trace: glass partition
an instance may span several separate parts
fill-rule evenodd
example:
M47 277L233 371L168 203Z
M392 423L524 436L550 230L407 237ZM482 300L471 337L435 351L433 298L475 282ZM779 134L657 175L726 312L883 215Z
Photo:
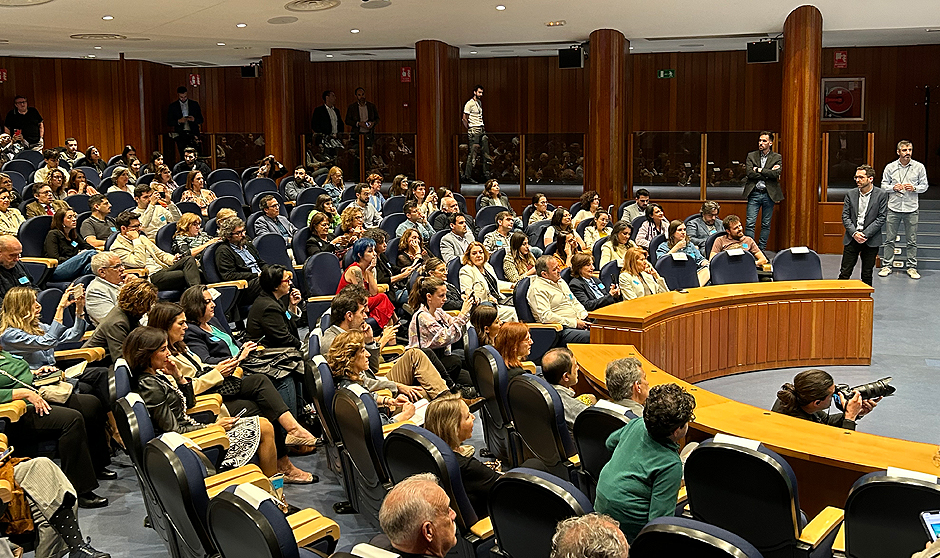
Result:
M260 133L218 133L214 134L200 134L196 147L199 158L212 168L230 168L240 172L251 166L255 166L266 154L264 134ZM169 134L165 134L161 137L164 162L172 169L174 165L182 159L179 153L175 140ZM148 163L149 154L137 153L143 163Z
M748 153L757 149L759 131L736 131L734 132L708 132L706 139L706 198L716 200L744 200L743 192L746 181L746 170L745 161Z
M633 164L632 173L634 189L645 188L649 190L653 199L699 199L701 194L701 132L634 132L633 145Z
M306 134L304 138L305 144L305 150L304 163L307 168L308 173L315 177L328 173L331 167L338 166L342 169L345 183L355 183L360 181L360 171L358 134L339 134L335 135L313 134Z
M466 197L476 196L482 192L484 183L491 178L498 179L501 191L512 197L520 195L521 163L520 157L522 138L517 134L506 134L488 133L483 136L484 141L474 144L472 152L469 147L467 133L456 135L456 160L461 193Z
M541 192L550 197L569 197L576 198L582 194L584 186L584 165L583 134L526 134L524 138L525 154L525 182L526 192L532 193Z
M382 174L385 182L390 184L395 176L401 174L406 176L411 180L415 180L415 134L380 134L376 133L373 140L363 137L364 146L368 154L365 170L365 176L374 173Z
M854 180L855 173L858 166L866 164L867 160L868 131L832 131L828 133L827 155L828 159L826 193L826 201L833 202L842 202L847 191L856 187Z

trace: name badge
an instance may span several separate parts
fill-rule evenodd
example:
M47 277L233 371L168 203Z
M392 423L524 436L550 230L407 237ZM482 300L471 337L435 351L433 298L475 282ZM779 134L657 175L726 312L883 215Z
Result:
M742 245L742 249L747 250L748 250L748 245L747 243L743 243Z
M221 340L219 337L215 336L210 336L209 339L214 342L220 342Z
M113 232L117 232L117 228L113 226L109 229Z
M166 222L166 217L162 215L160 217L161 222Z
M23 276L19 278L18 281L20 284L25 284L29 283L30 279L26 276Z
M78 245L77 241L71 241L70 243L73 247L77 247Z
M285 315L288 320L291 320L292 318L292 316L290 312L289 311L285 311Z

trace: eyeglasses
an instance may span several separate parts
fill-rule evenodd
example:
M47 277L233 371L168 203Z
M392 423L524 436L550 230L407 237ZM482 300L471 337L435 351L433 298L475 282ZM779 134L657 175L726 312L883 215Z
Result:
M110 266L106 266L100 269L114 269L119 271L124 269L126 268L125 264L121 263L116 265Z
M237 231L233 231L231 234L231 236L240 236L245 234L245 231L243 230L239 230Z

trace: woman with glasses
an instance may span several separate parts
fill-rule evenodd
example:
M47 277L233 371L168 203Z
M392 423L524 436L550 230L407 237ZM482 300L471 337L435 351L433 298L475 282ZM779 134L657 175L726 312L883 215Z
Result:
M190 255L196 257L204 250L214 243L222 240L218 237L210 237L201 227L201 217L190 213L184 213L176 225L176 229L173 238L171 253L185 256Z
M584 193L580 198L580 209L573 219L573 226L577 227L582 220L594 217L596 212L600 209L600 198L596 191L591 190Z
M0 234L17 236L19 227L25 220L24 216L15 207L11 207L11 200L12 196L10 191L0 188Z

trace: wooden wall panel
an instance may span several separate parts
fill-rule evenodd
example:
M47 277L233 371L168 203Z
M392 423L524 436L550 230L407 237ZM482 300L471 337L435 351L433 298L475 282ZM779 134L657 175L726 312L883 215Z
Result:
M242 78L240 67L210 67L208 68L170 68L166 82L155 92L154 102L159 104L162 124L161 131L169 131L165 123L167 108L176 98L176 88L181 85L188 85L190 97L200 103L205 119L202 131L206 133L228 132L233 133L261 132L263 128L264 108L264 78ZM187 82L191 73L200 74L201 85L197 87L190 87Z

